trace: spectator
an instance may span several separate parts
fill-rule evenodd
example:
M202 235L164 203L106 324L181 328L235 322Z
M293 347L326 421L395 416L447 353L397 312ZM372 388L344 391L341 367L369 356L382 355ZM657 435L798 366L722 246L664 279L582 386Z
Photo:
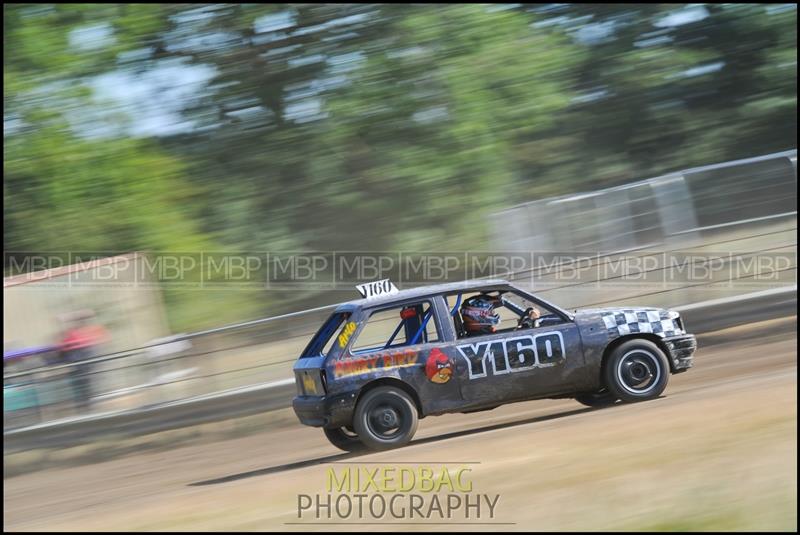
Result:
M97 322L94 313L90 310L84 310L70 314L67 320L69 326L60 343L62 357L65 362L74 364L69 370L74 396L79 409L88 410L94 395L92 384L92 377L93 365L88 360L97 355L98 347L109 340L109 335L105 328Z

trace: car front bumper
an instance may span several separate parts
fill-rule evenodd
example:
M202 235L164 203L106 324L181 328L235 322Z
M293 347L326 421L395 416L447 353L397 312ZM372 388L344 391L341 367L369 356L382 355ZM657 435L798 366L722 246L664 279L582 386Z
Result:
M351 424L357 395L356 391L343 394L320 397L316 396L298 396L293 399L293 409L302 424L315 427L340 427Z
M672 370L673 373L678 373L687 370L693 366L693 359L694 353L697 347L696 337L690 334L666 338L665 337L664 342L669 352L669 356Z

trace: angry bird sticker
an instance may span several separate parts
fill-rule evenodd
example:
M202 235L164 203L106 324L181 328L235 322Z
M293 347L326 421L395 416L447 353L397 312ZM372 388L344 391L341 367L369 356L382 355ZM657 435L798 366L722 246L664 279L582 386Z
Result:
M441 350L434 348L429 355L427 359L425 368L427 377L434 383L440 384L447 383L451 378L453 371L453 363Z

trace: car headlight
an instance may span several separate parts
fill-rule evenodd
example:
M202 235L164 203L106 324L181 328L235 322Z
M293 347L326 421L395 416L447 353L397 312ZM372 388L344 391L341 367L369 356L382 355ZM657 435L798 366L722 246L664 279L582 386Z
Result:
M668 313L668 317L673 320L678 328L683 332L685 332L684 327L683 321L680 315L677 311L671 310Z

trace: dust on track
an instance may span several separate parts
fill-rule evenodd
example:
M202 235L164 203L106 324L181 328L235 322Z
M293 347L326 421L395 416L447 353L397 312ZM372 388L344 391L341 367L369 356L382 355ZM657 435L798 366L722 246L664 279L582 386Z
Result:
M700 335L695 369L672 377L663 397L655 401L596 410L586 408L571 400L544 400L507 405L488 412L425 418L412 444L400 450L356 456L343 453L329 445L319 430L297 424L242 438L150 452L91 465L46 470L5 479L4 522L8 530L130 530L315 529L286 523L315 519L297 519L297 495L324 492L325 472L332 462L365 462L476 463L472 472L475 491L502 495L493 522L506 522L502 529L572 530L595 529L796 529L796 373L796 317ZM443 525L438 529L488 529L486 525ZM377 531L381 526L344 525L341 529ZM316 529L340 529L327 523Z

